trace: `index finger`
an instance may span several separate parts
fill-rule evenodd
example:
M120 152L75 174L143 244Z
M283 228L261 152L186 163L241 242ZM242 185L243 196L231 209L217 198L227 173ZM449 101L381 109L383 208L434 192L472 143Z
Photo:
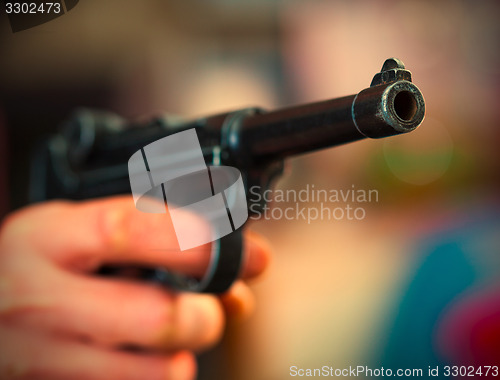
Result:
M4 227L3 241L10 244L35 246L40 251L61 265L74 269L91 271L104 264L135 264L151 266L163 266L189 275L198 276L203 274L209 263L211 244L207 244L184 251L180 251L172 221L168 215L143 213L137 210L130 195L82 202L50 202L26 208L9 219ZM243 278L253 277L261 273L266 267L269 261L270 253L269 245L260 237L248 231L244 235L244 263L242 273ZM187 213L179 213L176 222L189 226L198 233L208 233L208 226L195 215Z

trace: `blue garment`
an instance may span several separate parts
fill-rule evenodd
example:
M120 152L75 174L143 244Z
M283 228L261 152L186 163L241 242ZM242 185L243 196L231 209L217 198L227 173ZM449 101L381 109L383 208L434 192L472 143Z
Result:
M429 366L434 369L438 364L441 368L446 364L436 351L435 342L436 324L447 306L455 300L465 291L484 281L490 280L492 276L498 276L498 253L492 256L491 252L496 252L499 246L498 242L500 238L490 239L490 244L497 240L496 248L483 244L486 236L500 236L500 219L496 213L492 216L490 212L488 217L483 217L467 223L465 226L443 235L431 237L421 246L418 253L423 260L403 297L393 311L393 322L386 336L388 337L375 366L394 369L423 369L425 379ZM446 379L441 371L438 377L431 377L435 379Z

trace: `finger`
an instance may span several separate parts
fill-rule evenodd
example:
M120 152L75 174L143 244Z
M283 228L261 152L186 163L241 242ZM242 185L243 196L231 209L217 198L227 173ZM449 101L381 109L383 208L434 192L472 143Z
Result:
M51 303L43 306L11 313L11 319L18 325L33 327L61 335L80 338L110 347L130 346L145 349L173 350L178 349L201 350L213 345L217 342L222 334L225 318L220 302L214 296L188 293L175 294L147 284L97 278L81 278L62 273L62 280L53 282L53 288L45 290L51 293Z
M261 235L249 229L244 232L245 246L244 251L246 252L243 263L243 273L242 278L247 279L259 276L267 269L270 264L272 253L271 245L267 239Z
M54 202L25 209L10 219L3 234L11 244L34 244L43 252L62 265L81 270L92 270L104 263L131 263L165 267L192 275L198 276L203 274L208 265L211 245L207 244L185 251L180 251L171 218L164 214L149 214L138 211L134 206L132 198L128 196L117 197L78 203ZM242 276L246 278L256 276L264 270L268 263L270 255L269 245L255 234L247 233L244 240L244 250L245 258ZM178 215L176 222L188 226L198 233L209 233L209 227L193 214L185 213Z
M243 281L236 281L226 293L219 296L227 316L233 320L240 321L249 317L255 309L255 299L249 287Z
M0 378L4 379L19 378L25 379L50 380L68 379L77 380L163 380L167 379L178 380L194 380L196 373L196 361L191 353L183 351L167 355L137 354L126 352L112 351L76 342L65 341L24 331L1 329L0 334L2 341L0 348Z

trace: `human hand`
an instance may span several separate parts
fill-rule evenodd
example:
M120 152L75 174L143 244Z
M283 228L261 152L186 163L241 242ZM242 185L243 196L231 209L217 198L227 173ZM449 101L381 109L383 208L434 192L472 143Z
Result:
M172 292L154 285L125 279L95 276L96 270L104 264L137 264L163 267L192 275L201 275L208 265L210 244L182 252L167 251L178 249L171 218L160 214L148 214L137 211L130 197L115 197L78 203L64 202L50 202L28 207L7 217L0 230L0 378L96 380L191 379L195 377L196 365L193 352L208 348L220 338L227 316L240 316L248 313L252 307L252 296L247 286L240 280L225 294L220 296ZM244 242L246 257L242 278L255 277L265 269L269 260L269 247L259 236L247 232ZM201 223L191 215L185 215L183 222L193 225Z

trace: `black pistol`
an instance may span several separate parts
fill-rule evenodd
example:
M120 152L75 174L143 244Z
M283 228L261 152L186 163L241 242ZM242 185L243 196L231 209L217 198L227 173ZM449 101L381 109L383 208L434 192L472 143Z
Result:
M400 60L392 58L385 61L381 71L375 75L369 87L354 95L271 111L255 108L248 108L187 121L167 116L154 119L144 124L129 123L117 116L106 112L79 110L67 121L63 123L60 133L50 138L42 145L33 158L30 187L30 201L35 202L57 198L79 200L121 194L131 194L127 162L133 154L149 144L167 136L194 128L196 132L206 165L224 165L239 169L246 189L257 188L264 191L270 187L273 180L282 173L284 158L367 138L381 138L409 132L418 127L424 119L425 103L421 92L412 82L411 74ZM243 254L241 228L212 243L211 264L201 279L187 277L163 268L139 268L142 277L152 279L175 289L202 292L220 293L226 291L238 276ZM266 197L260 197L258 201L247 198L249 212L262 209ZM119 274L119 268L102 268L102 273Z

